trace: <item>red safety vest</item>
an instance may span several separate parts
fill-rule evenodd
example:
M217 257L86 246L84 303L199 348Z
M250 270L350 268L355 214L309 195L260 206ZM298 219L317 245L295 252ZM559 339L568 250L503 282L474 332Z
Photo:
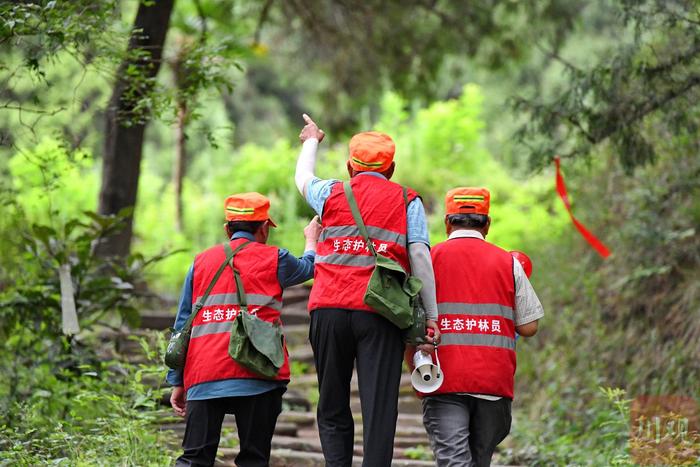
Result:
M309 301L309 310L320 308L338 308L373 311L362 301L375 261L355 223L341 183L335 183L324 206L322 220L323 230L319 239L315 261L314 282ZM402 185L371 175L358 175L351 179L351 186L365 225L378 253L397 261L405 270L411 272L406 245L407 226L406 207L403 197ZM407 189L407 198L409 203L418 196L415 191Z
M455 238L434 246L431 252L436 282L436 293L438 309L438 323L442 336L438 351L441 368L444 374L444 381L441 387L430 395L448 393L478 393L513 398L516 363L514 314L515 304L515 285L512 256L506 251L479 238Z
M228 266L223 272L193 323L184 372L184 385L186 390L195 385L207 382L230 379L267 379L235 362L228 354L229 339L233 320L240 310L233 273ZM279 319L282 307L282 289L277 278L278 248L256 242L252 242L236 254L234 261L241 274L241 278L245 289L249 312L253 312L261 319L272 322ZM203 252L197 256L194 263L193 286L193 304L202 296L225 257L223 245L217 245ZM285 362L274 380L289 380L289 367L285 342ZM237 238L229 243L234 249L246 240Z

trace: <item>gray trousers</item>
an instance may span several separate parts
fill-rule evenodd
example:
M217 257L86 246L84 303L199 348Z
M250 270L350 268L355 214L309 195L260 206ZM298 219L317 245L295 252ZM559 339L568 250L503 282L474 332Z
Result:
M496 447L509 434L511 423L511 400L504 398L494 401L490 401L465 395L450 394L423 397L422 403L424 424L426 428L438 467L475 467L490 466L491 458Z

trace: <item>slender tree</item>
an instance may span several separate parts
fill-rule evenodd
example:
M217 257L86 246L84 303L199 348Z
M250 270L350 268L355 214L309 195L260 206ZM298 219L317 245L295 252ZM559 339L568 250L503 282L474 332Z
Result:
M149 99L146 97L152 89L161 64L162 51L175 0L159 0L154 2L140 2L128 46L127 53L118 70L117 77L106 113L105 138L103 160L102 178L98 209L101 214L115 214L126 208L133 207L136 203L145 129L150 117ZM133 217L129 217L123 231L98 246L96 251L99 256L125 256L129 254L133 225Z
M178 38L178 46L174 58L170 61L176 89L175 148L175 156L173 162L172 182L174 187L175 201L175 227L178 232L182 232L184 228L183 215L182 188L186 170L187 158L187 136L186 131L189 112L187 92L188 84L188 67L187 62L190 46L187 37L182 36Z

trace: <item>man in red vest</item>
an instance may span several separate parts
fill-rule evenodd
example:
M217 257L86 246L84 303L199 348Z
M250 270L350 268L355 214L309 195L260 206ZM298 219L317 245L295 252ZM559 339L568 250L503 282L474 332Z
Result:
M319 240L314 282L309 302L311 317L310 337L319 383L318 425L326 466L351 466L353 455L354 425L349 402L351 376L356 361L363 422L363 465L375 467L390 466L398 411L398 395L404 346L400 330L365 304L363 296L375 264L375 259L355 223L341 183L337 179L323 180L314 175L316 148L325 135L308 116L303 115L307 124L299 135L304 145L297 164L295 179L298 188L310 205L322 218L323 231ZM394 143L388 135L376 132L367 132L354 135L349 144L348 172L351 178L350 184L361 215L377 252L394 260L423 281L421 296L425 304L428 318L426 324L436 330L437 312L426 219L421 201L416 192L408 188L405 199L402 185L389 181L394 171Z
M489 466L494 449L509 434L516 364L515 333L528 337L536 333L539 319L543 317L543 309L520 263L508 252L485 241L491 222L489 215L490 192L483 188L457 188L447 192L445 222L448 240L435 246L431 252L435 276L439 327L442 334L442 342L438 350L444 382L436 392L423 395L423 417L438 466Z
M193 322L184 372L170 370L166 379L173 387L171 403L176 414L187 417L183 443L184 453L177 460L176 466L213 466L219 442L222 422L225 414L234 414L240 443L240 451L235 460L236 465L250 467L269 465L272 437L290 374L285 348L285 361L275 378L266 378L235 362L227 353L233 321L240 310L233 272L228 266L220 276ZM236 254L233 264L240 272L249 312L264 320L272 322L279 320L282 304L282 289L309 280L313 274L315 251L320 229L316 217L304 230L306 246L304 255L298 260L286 250L266 245L270 227L276 226L269 216L270 201L261 194L253 192L229 196L225 201L226 231L232 249L243 246ZM183 288L174 329L180 331L192 312L192 306L205 292L226 257L224 245L217 245L197 255L188 273Z

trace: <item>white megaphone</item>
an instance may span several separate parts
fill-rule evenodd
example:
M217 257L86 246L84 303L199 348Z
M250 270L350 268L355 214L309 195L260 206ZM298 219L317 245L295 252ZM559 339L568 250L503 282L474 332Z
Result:
M430 393L436 391L442 384L444 379L444 375L441 371L436 347L435 354L437 364L434 364L429 354L419 350L414 353L413 360L415 368L411 376L411 382L413 387L418 391L424 393Z

